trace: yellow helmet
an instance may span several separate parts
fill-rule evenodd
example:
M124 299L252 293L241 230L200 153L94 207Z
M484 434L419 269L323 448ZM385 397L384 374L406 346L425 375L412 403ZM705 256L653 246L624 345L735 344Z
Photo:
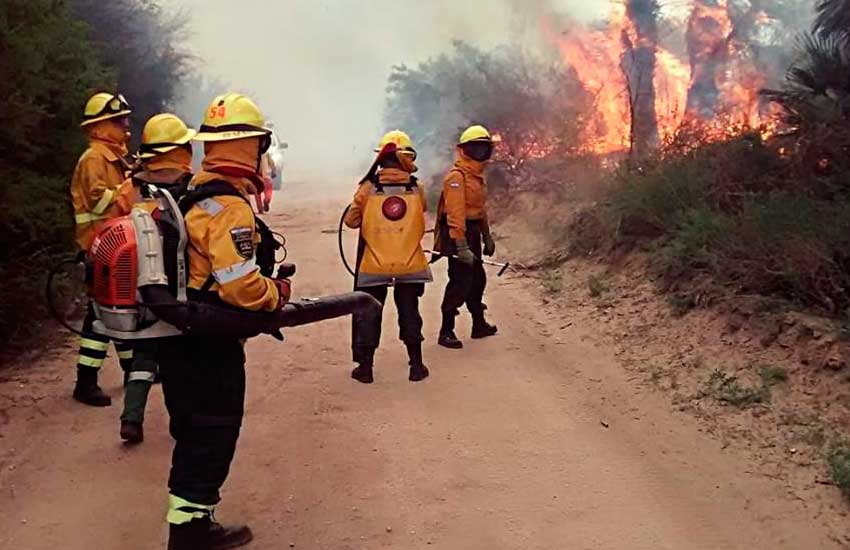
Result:
M80 126L83 127L105 120L127 116L132 113L130 105L122 95L103 92L94 95L88 100L85 106L83 116L83 120Z
M190 142L198 132L190 128L177 116L169 113L155 115L148 120L143 130L139 156L143 159L148 159L173 150Z
M256 104L246 96L236 93L228 93L215 98L206 110L203 125L193 139L210 142L235 140L251 137L270 136L272 131L265 127L265 121L263 115Z
M375 150L375 152L381 152L387 144L394 143L398 149L405 150L414 150L413 142L412 141L408 134L400 130L394 130L385 134L382 138L378 146Z
M484 126L478 125L474 125L467 128L460 136L458 143L460 145L474 141L485 141L492 142L493 139L490 133Z

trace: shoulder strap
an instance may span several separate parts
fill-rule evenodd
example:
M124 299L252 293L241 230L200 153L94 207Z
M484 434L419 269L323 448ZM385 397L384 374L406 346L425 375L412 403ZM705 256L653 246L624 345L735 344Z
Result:
M383 193L384 185L380 183L380 181L377 172L368 176L364 181L369 181L375 188L376 192Z
M206 199L218 196L233 196L238 197L245 201L250 206L250 202L232 186L226 182L218 180L214 180L199 187L187 192L181 199L179 204L181 212L185 216L194 205Z
M227 182L219 180L214 180L199 187L187 192L180 198L179 207L181 212L184 217L194 205L206 199L218 196L233 196L238 197L245 201L253 213L250 203L247 199ZM216 280L211 273L199 291L205 292L209 291ZM254 216L255 222L259 219Z
M380 183L377 174L374 178L369 180L376 188L377 192L383 192L384 187L403 187L409 192L415 190L418 184L418 180L415 176L411 176L410 181L407 183L402 184L400 183L385 184Z
M276 251L284 246L284 243L275 238L277 234L271 230L263 220L254 214L255 230L260 234L260 246L257 251L257 260L261 273L267 277L271 277L273 273L276 259ZM185 194L181 199L179 204L181 212L185 216L194 205L201 201L218 196L233 196L241 198L251 209L252 215L254 213L250 201L229 184L223 181L216 180L203 185ZM203 292L209 291L216 282L214 277L210 275L199 290Z

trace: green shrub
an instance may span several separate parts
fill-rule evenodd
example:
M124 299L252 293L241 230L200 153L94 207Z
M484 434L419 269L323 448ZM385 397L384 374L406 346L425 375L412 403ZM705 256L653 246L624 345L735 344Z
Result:
M757 370L764 386L771 387L788 381L789 376L787 371L785 368L778 366L762 366Z
M665 290L674 293L677 304L698 304L695 294L704 292L704 286L693 283L705 280L718 287L752 295L759 295L812 308L836 316L844 316L850 305L850 194L846 185L847 175L841 170L814 169L801 156L811 154L812 145L789 154L784 144L765 145L758 137L744 135L726 142L709 144L681 152L662 152L658 158L636 169L619 174L606 204L595 211L581 214L574 225L573 253L614 246L627 247L641 246L652 254L652 270Z
M593 275L588 278L588 287L591 297L599 297L608 292L610 289L609 285L601 278L597 276Z
M737 377L729 375L719 369L715 369L707 381L703 395L710 396L720 401L739 408L745 408L752 405L769 402L771 397L770 386L763 384L756 386L745 385Z
M841 443L834 446L828 453L827 460L829 466L831 478L833 482L842 492L846 497L850 498L850 445L845 443Z
M5 98L0 114L0 266L0 350L8 343L24 345L29 335L44 332L44 283L47 270L57 257L73 251L73 227L67 188L76 158L82 150L85 140L78 126L83 105L94 88L112 88L112 72L101 63L96 49L87 39L88 26L72 17L66 3L49 0L11 0L0 4L0 81L0 94Z

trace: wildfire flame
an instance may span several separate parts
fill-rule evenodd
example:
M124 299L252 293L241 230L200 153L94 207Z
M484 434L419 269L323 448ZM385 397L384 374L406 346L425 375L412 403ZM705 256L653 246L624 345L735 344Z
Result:
M761 112L758 92L767 81L752 62L744 45L736 41L733 25L726 0L695 0L687 25L688 61L656 44L648 44L655 51L655 68L653 76L655 113L659 139L663 141L675 135L683 125L701 126L709 139L721 139L747 128L760 128L766 120ZM556 45L566 65L572 67L585 89L595 96L595 112L583 138L586 147L597 153L604 154L628 151L632 145L632 108L634 104L634 82L630 82L623 67L633 48L647 46L645 37L640 37L624 3L618 3L613 6L605 28L592 29L573 23L564 32L556 31L552 20L543 21L545 36ZM762 22L766 17L763 13L755 19Z

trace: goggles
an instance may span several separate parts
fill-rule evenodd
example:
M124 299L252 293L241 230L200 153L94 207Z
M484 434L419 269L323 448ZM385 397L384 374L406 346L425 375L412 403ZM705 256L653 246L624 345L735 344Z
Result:
M466 155L478 162L484 162L490 160L493 154L494 146L493 142L489 140L475 140L463 144L460 146Z
M405 148L396 150L396 155L403 155L412 157L410 161L415 161L417 158L417 152L412 148L407 147L409 148Z
M130 105L121 93L117 95L113 95L109 100L105 102L102 108L97 112L93 114L88 114L84 116L84 120L90 120L107 115L115 115L130 110Z

